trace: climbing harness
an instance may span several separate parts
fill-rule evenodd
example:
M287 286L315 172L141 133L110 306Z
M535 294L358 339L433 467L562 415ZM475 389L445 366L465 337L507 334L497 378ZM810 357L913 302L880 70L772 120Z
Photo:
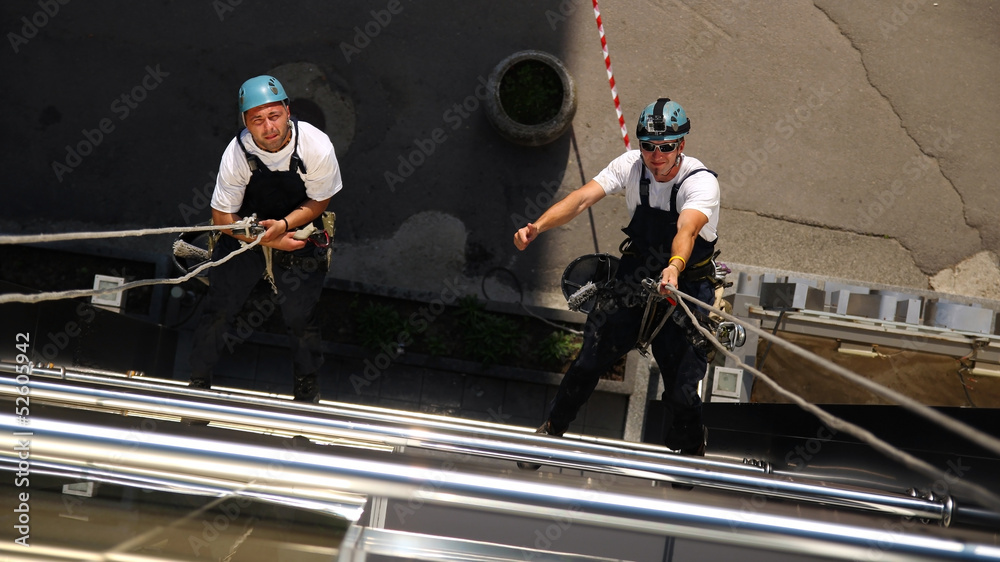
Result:
M199 229L180 234L173 244L173 262L179 270L186 272L197 267L211 259L211 255L220 233L214 232L205 233ZM320 217L324 229L317 228L314 221L294 231L293 238L297 240L303 240L323 251L319 257L318 267L328 270L332 261L332 248L335 232L336 214L332 211L326 211ZM311 256L298 256L293 253L261 247L265 263L264 277L270 282L273 292L277 292L273 275L273 265L286 269L290 269L302 266L308 260L317 259ZM197 276L198 281L209 284L207 276ZM256 226L252 231L259 229L263 233L263 227Z

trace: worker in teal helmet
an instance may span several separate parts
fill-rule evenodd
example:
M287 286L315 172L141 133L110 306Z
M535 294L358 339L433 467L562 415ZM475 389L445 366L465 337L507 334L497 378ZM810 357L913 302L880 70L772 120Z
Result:
M608 195L623 193L631 219L627 226L612 291L602 294L587 320L581 350L563 378L546 420L536 432L559 436L565 433L596 387L599 379L636 345L646 299L642 297L641 281L647 277L658 278L660 294L673 287L706 303L714 302L714 258L720 205L720 192L716 174L683 152L691 121L679 103L663 97L644 107L634 130L640 150L631 150L614 159L596 177L549 208L537 220L519 229L514 236L514 246L523 251L540 233L565 224ZM696 344L681 324L668 321L651 342L652 355L659 366L665 389L662 398L665 411L663 433L666 446L684 454L704 455L706 439L697 387L707 370L707 350ZM538 464L518 463L521 468L536 469Z
M282 85L276 78L266 75L262 75L247 80L240 88L238 97L239 109L241 117L245 117L245 112L253 108L273 103L281 103L286 106L288 105L288 97Z
M639 116L636 129L636 136L639 141L673 141L678 140L687 135L690 130L690 123L684 110L678 103L662 97L659 101L647 105Z
M342 189L341 173L332 142L322 130L293 118L288 96L279 80L266 74L245 81L238 92L238 107L244 127L225 149L211 203L213 224L231 224L253 214L265 230L259 246L209 270L209 289L206 310L196 331L191 356L191 387L211 388L212 372L224 349L233 345L226 335L257 282L263 277L269 280L275 296L269 307L279 306L290 336L294 379L293 392L295 400L314 401L319 399L318 371L323 362L322 344L315 310L329 265L330 250L322 219L332 197ZM240 242L252 242L252 238L226 231L213 249L213 260L220 260L240 248ZM312 226L317 234L296 237L296 230Z

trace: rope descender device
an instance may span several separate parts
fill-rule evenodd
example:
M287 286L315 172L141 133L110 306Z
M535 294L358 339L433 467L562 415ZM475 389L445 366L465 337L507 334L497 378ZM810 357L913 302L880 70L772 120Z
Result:
M256 213L255 213L243 219L226 226L231 227L232 234L255 238L268 230L259 224Z
M644 356L648 356L649 345L672 315L677 307L677 302L674 297L660 294L658 281L651 279L643 279L641 283L647 296L646 303L636 345L637 350ZM660 305L665 301L669 306L657 322Z
M669 318L681 327L689 341L697 348L709 353L712 347L705 337L700 333L686 314L675 313L678 306L677 296L659 294L659 281L647 278L642 281L642 286L647 298L636 346L637 350L644 356L648 356L648 348ZM725 321L719 322L702 314L695 313L693 321L703 326L723 346L730 351L745 344L746 332L743 326L734 322ZM670 305L660 316L660 306L664 301Z

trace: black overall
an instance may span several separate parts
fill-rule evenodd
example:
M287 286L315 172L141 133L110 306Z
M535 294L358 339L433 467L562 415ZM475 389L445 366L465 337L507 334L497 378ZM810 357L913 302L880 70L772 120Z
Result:
M635 347L646 299L631 299L631 303L597 307L588 316L584 330L584 339L580 353L565 375L553 401L549 419L553 432L564 433L592 394L602 376L623 356ZM667 322L651 343L652 354L659 367L665 388L662 398L665 406L664 431L666 446L683 450L698 448L703 438L700 398L697 394L697 386L706 372L707 357L692 346L679 326L673 322ZM623 246L623 254L616 274L617 292L637 291L643 278L658 279L669 261L672 242L677 233L678 212L676 198L680 186L691 175L702 172L716 174L704 168L694 170L678 180L673 187L668 211L649 206L649 181L644 167L640 187L640 201L628 226L622 230L630 237ZM706 303L712 303L714 291L709 278L689 279L681 275L678 289ZM695 264L713 257L715 244L698 236L688 263Z
M297 119L291 119L296 143L290 160L289 169L285 171L272 171L265 166L257 156L247 151L239 134L236 139L245 155L252 174L244 195L243 201L239 210L240 216L247 217L255 212L259 220L282 218L300 205L307 197L304 182L298 172L307 173L306 167L297 153L299 137ZM318 229L323 227L321 219L317 218L313 223Z
M629 224L622 231L629 237L622 249L622 258L619 265L617 279L637 288L642 279L648 277L659 278L662 270L668 265L671 254L673 241L676 236L679 213L676 204L677 195L681 186L686 179L697 173L705 172L717 175L706 168L695 169L676 181L671 191L670 210L654 209L649 203L649 181L646 168L643 166L640 184L640 201ZM688 273L695 266L711 258L715 248L715 242L709 242L700 236L696 236L691 255L687 261L684 273Z
M262 247L242 253L225 263L209 270L209 290L205 312L194 335L195 341L191 356L192 380L211 381L211 373L224 348L231 352L270 317L279 307L290 337L296 398L308 399L316 390L315 376L323 362L322 341L315 311L325 279L327 264L324 251L311 244L292 253L296 260L282 260L280 255L288 252L273 251L273 272L277 295L271 291L252 302L246 302L253 289L264 273L265 263ZM238 134L237 140L246 155L252 174L245 191L243 203L238 211L241 217L256 213L259 220L283 218L308 198L299 170L305 171L305 167L297 153L298 143L297 123L293 121L296 143L289 169L284 171L270 171L258 158L247 151ZM223 234L213 250L213 260L219 260L241 247L239 241Z

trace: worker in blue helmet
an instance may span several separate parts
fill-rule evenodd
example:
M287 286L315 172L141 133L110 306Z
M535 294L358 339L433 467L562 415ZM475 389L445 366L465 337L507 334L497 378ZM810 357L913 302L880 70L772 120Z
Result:
M330 249L323 218L332 197L342 189L341 174L333 146L326 134L315 127L292 117L289 99L281 83L272 76L262 75L247 80L238 91L238 107L244 126L224 151L211 204L212 222L217 225L230 224L254 214L265 231L259 246L209 270L209 289L205 312L195 333L191 359L191 387L211 388L213 368L226 348L232 351L235 339L229 332L257 282L264 276L270 283L273 294L266 303L253 303L257 312L269 314L279 308L291 340L295 400L316 401L319 397L318 371L323 362L322 343L315 311L329 265ZM219 260L240 248L240 244L254 239L225 230L213 249L213 260ZM296 236L297 229L314 229L314 236Z
M646 300L641 297L641 280L648 277L659 279L659 291L666 294L668 285L709 304L714 302L714 258L720 206L720 188L715 174L696 159L683 153L691 123L680 103L662 97L644 108L635 127L640 150L631 150L614 159L595 178L550 207L537 220L516 231L513 244L522 251L541 233L565 224L608 195L623 193L631 220L623 230L627 236L620 246L622 254L615 276L613 296L605 296L588 316L581 350L564 377L546 419L537 432L562 436L593 392L601 376L636 345ZM686 454L704 455L705 435L697 386L707 371L706 349L693 343L679 323L667 322L651 343L653 357L659 366L665 389L662 397L665 408L664 431L666 446ZM538 468L537 464L519 463L522 468Z

